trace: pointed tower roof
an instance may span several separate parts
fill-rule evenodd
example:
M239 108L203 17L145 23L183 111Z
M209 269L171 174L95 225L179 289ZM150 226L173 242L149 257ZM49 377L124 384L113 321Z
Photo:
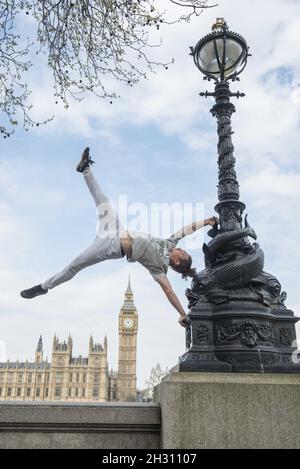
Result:
M133 299L133 293L131 287L130 276L129 276L127 289L126 289L124 301L123 305L121 309L122 312L126 313L126 311L128 311L135 312L136 310Z
M133 293L131 287L130 279L130 275L129 274L128 284L126 292L126 294L133 295Z
M43 348L42 337L43 336L40 336L37 347L37 351L36 349L37 352L41 352Z

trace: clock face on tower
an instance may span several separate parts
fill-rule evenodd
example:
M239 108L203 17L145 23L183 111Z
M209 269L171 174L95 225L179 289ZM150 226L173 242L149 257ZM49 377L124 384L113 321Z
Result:
M126 329L128 329L132 328L132 327L134 323L132 319L128 318L127 318L123 320L123 324Z

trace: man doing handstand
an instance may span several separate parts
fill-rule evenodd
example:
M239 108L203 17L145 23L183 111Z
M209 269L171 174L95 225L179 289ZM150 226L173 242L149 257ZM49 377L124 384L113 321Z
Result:
M30 299L47 293L51 289L71 279L81 270L89 266L106 260L126 257L129 262L138 262L146 268L161 287L170 302L179 314L179 323L186 328L186 314L167 277L168 266L186 278L195 274L195 269L191 268L192 262L191 256L183 250L176 247L179 240L206 225L213 225L219 221L215 216L202 221L198 221L186 226L166 239L157 238L139 233L124 230L116 213L95 179L90 167L94 163L89 157L89 148L86 148L76 169L83 174L84 178L97 207L99 216L97 235L93 243L60 272L48 279L44 282L29 289L24 290L20 293L23 298Z

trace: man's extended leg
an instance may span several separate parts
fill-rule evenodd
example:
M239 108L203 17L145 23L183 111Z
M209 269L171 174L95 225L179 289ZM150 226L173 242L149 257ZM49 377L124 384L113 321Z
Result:
M97 208L102 204L109 204L109 200L108 198L103 192L94 176L92 171L90 167L87 167L83 172L83 174L85 181L92 196L95 202L95 204Z
M51 289L71 279L81 270L87 267L106 260L119 258L123 257L119 240L103 239L96 238L93 244L86 249L78 256L64 269L41 284L41 287L46 290Z
M125 256L121 248L119 232L124 230L120 226L119 219L109 201L101 189L89 168L90 162L88 147L83 153L80 163L77 166L77 170L83 173L86 182L97 207L100 220L97 227L97 235L92 245L75 258L66 268L41 284L21 292L21 296L25 298L32 298L39 295L44 294L50 289L73 278L79 271L91 265L110 259L116 259Z
M94 164L94 161L91 160L89 151L89 147L86 147L82 154L81 159L76 168L77 171L83 173L86 183L93 198L95 202L97 209L100 204L105 203L109 203L108 199L102 191L92 172L90 168L91 164Z
M90 166L95 163L90 159L89 147L86 147L82 154L81 159L76 168L77 171L83 173L85 181L94 200L97 209L99 220L97 227L97 237L102 238L111 237L109 238L119 237L121 232L124 231L120 223L119 218L106 195L103 192L95 178L90 168Z
M124 230L120 222L118 215L115 211L108 198L103 192L92 172L89 166L83 172L84 179L94 200L97 210L99 221L97 227L97 236L100 238L111 238L120 237L120 233Z
M87 267L106 260L124 257L121 246L119 237L114 239L110 238L101 239L97 237L96 238L92 245L85 250L78 256L65 268L60 272L51 277L44 282L31 288L21 292L21 297L30 299L42 294L44 294L49 290L71 279L81 270Z

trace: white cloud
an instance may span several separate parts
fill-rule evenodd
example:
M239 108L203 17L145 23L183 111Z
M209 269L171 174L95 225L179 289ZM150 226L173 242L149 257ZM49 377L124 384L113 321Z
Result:
M202 77L195 67L189 54L189 46L194 44L201 36L208 32L216 16L224 15L232 29L240 31L247 39L253 54L238 86L247 90L248 96L243 104L237 102L239 113L237 119L241 120L244 114L248 121L248 129L257 138L262 134L262 141L266 130L267 116L270 120L269 128L273 135L282 135L289 126L299 107L289 106L287 102L289 89L282 92L282 87L273 83L269 89L260 82L260 78L273 69L284 65L299 69L299 52L296 47L299 22L299 6L297 2L274 0L271 10L268 4L255 0L246 4L235 0L221 1L218 8L206 11L199 17L188 24L182 23L163 28L163 46L159 49L155 49L154 53L162 60L166 57L175 57L175 64L169 67L169 71L161 70L155 75L150 75L149 79L132 88L118 84L114 85L123 97L113 105L92 96L81 102L74 102L66 112L60 104L56 106L49 87L50 75L44 71L35 87L33 98L36 110L40 109L39 103L43 102L42 115L56 113L56 120L47 126L40 132L78 132L87 137L97 129L111 136L112 130L125 123L137 125L153 123L166 133L179 134L188 145L191 131L200 132L204 122L209 122L213 128L213 120L208 113L211 101L206 101L198 96L198 91L207 87L213 87L212 83L202 82ZM286 128L282 129L281 124L286 121ZM91 119L96 120L96 124L91 124ZM283 119L287 112L289 118Z

